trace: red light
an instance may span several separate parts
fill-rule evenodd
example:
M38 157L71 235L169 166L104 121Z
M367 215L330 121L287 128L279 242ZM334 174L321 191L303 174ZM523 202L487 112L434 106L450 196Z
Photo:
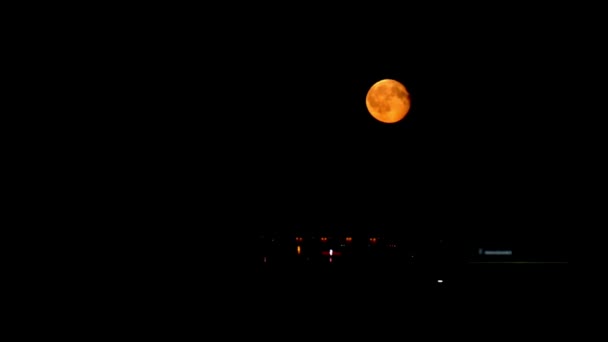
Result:
M320 238L321 242L327 242L327 237L322 237Z
M345 240L347 243L351 243L352 241L352 237L346 237Z
M341 254L341 252L333 250L332 252L333 252L331 255L329 251L322 251L322 255L327 256L340 256Z

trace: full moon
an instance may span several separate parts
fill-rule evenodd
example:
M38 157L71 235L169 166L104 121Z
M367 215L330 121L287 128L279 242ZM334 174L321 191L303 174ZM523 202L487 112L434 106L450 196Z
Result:
M380 122L389 123L395 123L403 119L410 109L410 96L404 85L397 81L389 79L377 81L369 90L366 97L366 106L371 115Z

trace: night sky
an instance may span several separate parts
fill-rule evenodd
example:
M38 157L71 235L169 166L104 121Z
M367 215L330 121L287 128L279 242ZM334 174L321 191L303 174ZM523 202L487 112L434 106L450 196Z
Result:
M486 236L533 240L564 235L556 226L569 221L563 165L571 134L564 125L572 114L563 104L568 91L556 66L564 63L558 33L551 30L550 22L539 26L536 15L522 14L517 21L495 16L453 19L446 8L440 20L412 23L404 19L382 28L355 20L336 23L329 14L304 23L291 17L275 17L266 25L244 25L242 29L225 31L196 20L177 17L143 31L142 25L121 33L120 48L104 52L101 73L113 84L102 92L103 105L112 113L106 124L127 168L135 192L166 211L165 221L210 226L220 218L223 226L246 226L259 231L321 226L378 226L399 234L435 234L445 236ZM376 81L387 78L398 80L409 90L412 102L409 114L397 124L382 124L371 117L365 106L365 94Z
M561 189L555 175L561 167L559 158L568 136L557 129L568 114L560 105L564 93L557 74L547 66L550 55L534 49L533 42L508 42L499 37L493 42L474 41L455 51L446 48L428 51L415 45L381 51L360 49L335 51L294 43L302 51L319 51L311 56L297 52L262 61L243 82L244 98L228 98L227 102L237 102L236 117L228 116L226 145L238 140L232 160L241 166L236 170L235 181L241 182L252 202L264 207L258 214L280 225L303 222L345 223L366 222L425 229L448 230L474 228L493 231L525 229L529 232L538 229L562 214L556 208ZM365 94L373 83L383 78L393 78L403 83L411 93L412 109L403 121L390 125L377 122L366 112Z

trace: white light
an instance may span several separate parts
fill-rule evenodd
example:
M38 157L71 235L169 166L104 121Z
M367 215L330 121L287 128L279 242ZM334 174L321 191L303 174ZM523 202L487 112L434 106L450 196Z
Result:
M485 250L484 253L486 255L509 255L509 256L513 254L514 253L510 250Z
M333 249L330 249L329 251L329 255L332 256L333 254Z
M443 280L437 280L438 283L443 283Z

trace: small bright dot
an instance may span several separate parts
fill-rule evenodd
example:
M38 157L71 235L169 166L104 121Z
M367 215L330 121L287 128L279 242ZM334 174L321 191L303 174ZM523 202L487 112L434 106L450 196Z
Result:
M333 249L330 249L329 251L329 255L332 256L333 254Z
M268 262L267 261L267 259L265 256L263 259L264 263Z
M443 280L437 280L438 283L443 283Z

